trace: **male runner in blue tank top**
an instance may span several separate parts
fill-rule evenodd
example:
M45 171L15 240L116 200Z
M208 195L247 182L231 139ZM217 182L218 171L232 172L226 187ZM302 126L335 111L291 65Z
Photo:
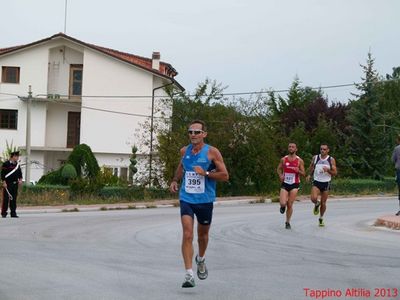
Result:
M209 231L212 219L213 206L216 196L215 190L216 186L216 181L228 181L229 176L221 154L218 149L203 142L207 135L206 127L203 121L199 120L194 120L189 126L188 132L191 143L180 150L181 160L178 166L173 179L170 185L171 192L179 192L181 220L183 232L182 245L182 254L186 271L185 278L182 287L186 288L195 286L192 265L194 251L193 246L193 242L194 214L197 219L198 249L198 254L195 259L197 266L197 275L200 280L206 279L208 275L208 271L205 264L205 253L207 248L209 236ZM180 190L177 183L182 180Z

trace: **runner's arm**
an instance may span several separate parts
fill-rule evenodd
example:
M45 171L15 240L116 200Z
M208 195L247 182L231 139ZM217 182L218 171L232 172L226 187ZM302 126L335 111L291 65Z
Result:
M301 159L300 158L299 169L299 174L303 176L307 175L306 174L304 165L304 161Z
M170 185L170 191L174 193L178 191L179 185L178 187L178 182L182 179L183 173L182 159L180 161L177 168L175 172L175 174ZM180 151L181 158L182 158L186 150L186 147L183 147Z
M337 171L336 162L334 158L331 158L331 169L327 170L327 171L331 176L335 176L337 175Z
M316 156L313 156L311 161L310 164L310 165L307 172L308 172L308 176L306 178L308 182L313 175L314 170L315 166L314 167L314 162L316 158Z
M283 160L284 162L283 157L280 161L280 162L277 168L277 173L281 182L283 182Z
M211 179L219 181L228 181L229 179L229 174L228 172L222 156L220 152L217 148L213 147L210 150L212 159L215 165L216 166L215 171L209 173L208 177ZM203 174L206 175L206 173Z

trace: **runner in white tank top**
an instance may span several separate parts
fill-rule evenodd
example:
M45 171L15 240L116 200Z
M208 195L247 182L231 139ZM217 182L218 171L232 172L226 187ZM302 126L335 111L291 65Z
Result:
M320 214L319 221L319 226L321 227L325 226L324 224L323 217L326 210L326 203L328 198L330 186L331 178L337 174L336 162L334 158L329 155L329 146L326 144L320 144L320 154L314 156L311 162L309 169L309 176L306 177L309 182L312 175L313 177L311 193L311 200L314 204L313 212L315 216L316 215ZM318 197L320 194L320 201L318 201Z

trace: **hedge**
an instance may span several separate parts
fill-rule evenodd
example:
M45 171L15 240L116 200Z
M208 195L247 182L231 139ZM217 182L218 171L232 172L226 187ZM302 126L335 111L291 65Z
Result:
M129 202L151 201L159 199L170 199L177 198L177 194L171 194L168 189L148 188L142 186L124 187L104 187L99 192L92 194L74 195L68 186L52 185L34 185L30 186L24 186L18 198L18 202L23 205L54 205L77 204L97 204L106 203ZM384 180L360 179L334 179L331 186L331 194L343 195L387 193L393 193L397 192L397 186L394 178L385 178ZM248 187L244 186L240 194L234 194L228 190L225 183L225 193L218 192L218 196L247 195L255 195L251 186ZM301 194L305 195L310 193L311 185L303 180L301 184ZM269 195L275 195L279 193L279 185L275 182L269 187L273 187Z

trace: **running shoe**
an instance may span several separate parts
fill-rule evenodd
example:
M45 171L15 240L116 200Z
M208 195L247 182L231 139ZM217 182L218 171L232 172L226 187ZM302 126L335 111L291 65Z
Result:
M194 278L191 274L187 273L185 276L185 279L183 283L182 284L182 288L190 288L195 287L195 283Z
M394 215L399 216L400 216L400 210Z
M324 222L322 218L319 218L319 225L320 227L324 227L325 226Z
M291 226L289 222L285 222L285 229L291 229Z
M283 214L285 213L286 206L280 206L280 213Z
M197 266L197 275L200 280L205 280L208 276L208 271L205 263L205 259L204 258L201 262L199 259L197 254L195 259Z
M318 200L314 207L313 212L314 215L318 215L319 213L320 202Z

